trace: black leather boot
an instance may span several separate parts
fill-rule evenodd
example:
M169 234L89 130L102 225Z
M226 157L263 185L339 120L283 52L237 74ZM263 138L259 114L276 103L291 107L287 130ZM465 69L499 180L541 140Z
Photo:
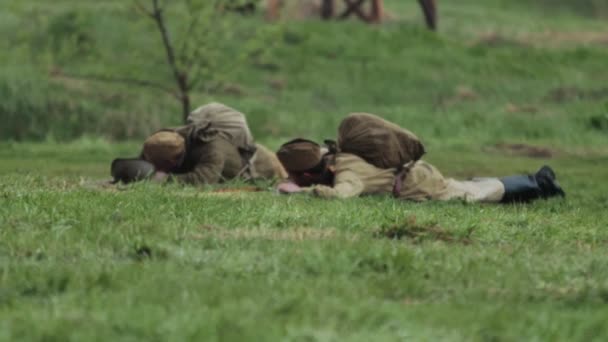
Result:
M557 181L555 173L550 167L545 165L534 175L536 179L538 184L542 191L542 198L548 198L556 196L565 197L565 193Z
M556 196L564 197L565 193L556 180L555 172L548 166L544 166L533 175L524 175L510 176L499 179L504 185L505 189L505 193L501 201L502 203L523 202L528 202L540 198L548 198Z

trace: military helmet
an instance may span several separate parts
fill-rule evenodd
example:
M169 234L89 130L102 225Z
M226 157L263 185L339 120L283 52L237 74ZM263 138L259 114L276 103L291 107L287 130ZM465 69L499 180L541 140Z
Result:
M300 172L312 169L321 163L323 156L321 146L316 142L306 139L298 138L283 144L277 152L277 156L280 161L288 172Z
M112 161L111 168L111 174L113 178L113 182L115 183L119 182L128 183L145 179L151 176L155 172L155 168L153 164L144 160L136 158L117 158Z
M143 159L153 164L157 168L161 169L165 165L170 164L180 159L186 151L186 145L184 137L175 131L169 130L162 130L153 134L146 139L143 145L143 151L142 153Z

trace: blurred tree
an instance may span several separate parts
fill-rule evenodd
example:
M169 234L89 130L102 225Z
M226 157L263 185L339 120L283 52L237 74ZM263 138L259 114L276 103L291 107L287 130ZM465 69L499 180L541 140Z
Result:
M182 39L174 40L167 24L167 18L172 14L169 10L168 1L154 0L148 0L148 6L142 4L141 0L135 0L136 8L143 14L152 19L160 35L166 56L166 61L176 84L176 90L169 92L181 102L183 120L185 121L191 110L190 92L202 82L210 82L217 74L234 68L239 65L245 64L247 58L260 55L267 51L276 40L275 35L279 32L276 25L262 24L258 23L256 28L252 30L246 25L239 25L240 18L231 13L250 9L253 2L249 0L193 0L171 1L174 6L181 5L186 6L187 17L179 17L185 32L178 36ZM238 39L243 41L241 49L235 52L233 60L225 60L226 53L219 54L225 41Z

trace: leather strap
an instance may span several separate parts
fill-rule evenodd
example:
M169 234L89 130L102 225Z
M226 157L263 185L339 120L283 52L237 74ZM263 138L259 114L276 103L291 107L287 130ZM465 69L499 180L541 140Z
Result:
M392 193L394 197L398 197L401 192L403 184L403 177L405 173L403 169L402 170L396 173L395 175Z
M407 175L408 171L409 172L416 162L417 161L411 161L405 164L396 172L394 180L392 193L394 197L399 197L402 189L403 187L403 181Z

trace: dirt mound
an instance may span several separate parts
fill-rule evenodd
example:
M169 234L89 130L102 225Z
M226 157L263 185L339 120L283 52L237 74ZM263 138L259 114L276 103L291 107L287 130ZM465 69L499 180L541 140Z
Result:
M442 241L448 243L458 243L467 245L472 243L471 236L473 229L469 229L465 234L459 234L445 229L436 224L420 224L416 222L416 216L410 216L404 223L387 226L384 226L376 230L373 235L379 238L385 238L401 240L402 239L408 239L415 243L420 243L424 241Z
M600 100L608 98L608 88L584 89L574 86L562 86L550 90L545 97L545 100L555 102L561 103L566 102L577 100Z
M523 48L540 47L587 46L593 45L608 46L608 32L582 31L578 32L544 31L546 32L519 34L506 34L495 32L487 32L479 35L470 45L476 47L497 48L504 47L517 48L515 47Z
M502 34L495 32L490 32L481 35L472 45L472 46L476 47L497 48L501 47L518 48L525 48L529 47L529 44L516 38L506 36Z
M519 143L512 144L508 143L498 143L498 144L484 148L488 152L494 153L498 152L514 156L521 156L533 158L550 158L554 157L557 153L557 151L546 147L535 146Z
M533 105L519 105L511 103L508 103L505 108L505 110L509 113L525 113L534 114L540 112L539 108Z

